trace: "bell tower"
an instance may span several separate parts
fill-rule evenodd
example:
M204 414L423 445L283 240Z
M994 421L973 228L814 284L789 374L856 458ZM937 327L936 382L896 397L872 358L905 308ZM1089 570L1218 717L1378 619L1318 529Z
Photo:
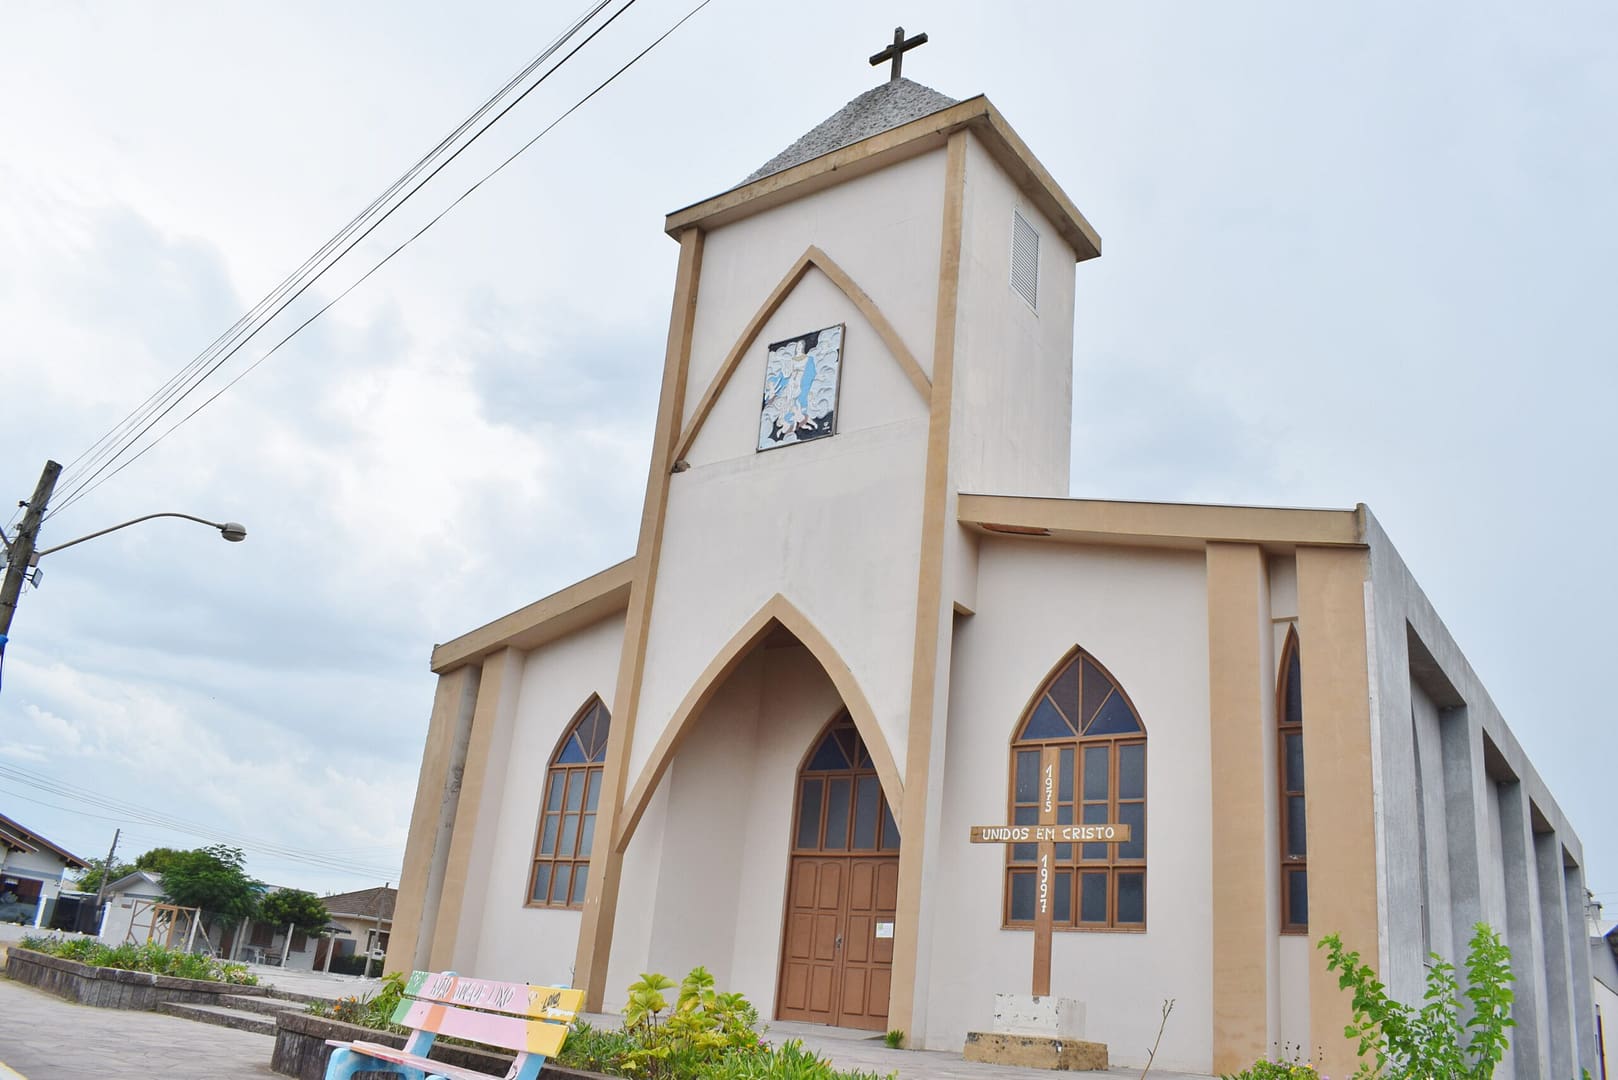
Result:
M935 860L952 627L975 607L975 542L954 520L960 492L1067 496L1075 265L1100 254L1100 238L990 102L982 96L957 101L899 75L903 53L926 40L900 32L871 62L893 64L889 81L857 97L737 185L667 216L665 231L681 245L658 417L619 674L598 828L613 838L593 859L575 973L594 1010L635 956L613 956L615 923L633 901L619 896L624 859L645 802L684 735L675 726L737 662L727 650L768 611L791 611L796 635L816 637L859 725L902 835L889 1024L919 1035L932 911L921 886Z

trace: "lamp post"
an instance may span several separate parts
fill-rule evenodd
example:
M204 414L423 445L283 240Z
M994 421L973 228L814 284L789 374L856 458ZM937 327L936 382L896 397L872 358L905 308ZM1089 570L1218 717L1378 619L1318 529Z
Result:
M218 530L224 540L238 543L247 537L247 529L238 522L216 522L180 512L160 512L141 516L42 550L36 550L37 536L61 466L53 461L48 461L32 500L25 504L27 509L15 537L9 538L0 530L0 543L6 557L4 578L0 586L0 660L2 660L10 628L24 581L31 580L37 587L40 577L36 564L45 556L124 528L156 518L172 517L196 522Z

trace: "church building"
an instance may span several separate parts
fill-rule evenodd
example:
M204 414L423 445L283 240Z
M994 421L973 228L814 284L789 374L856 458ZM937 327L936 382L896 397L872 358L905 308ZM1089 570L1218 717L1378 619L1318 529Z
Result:
M1347 1076L1349 1002L1316 945L1337 931L1403 1000L1420 1000L1428 952L1459 962L1475 922L1491 923L1512 948L1517 1022L1504 1076L1569 1078L1596 1061L1580 841L1371 512L1105 501L1071 497L1075 293L1085 263L1102 254L1099 234L987 97L958 101L896 76L854 100L735 187L668 215L665 232L680 246L651 461L635 557L434 648L437 681L386 967L584 987L589 1010L618 1010L638 973L705 967L774 1020L904 1032L908 1046L952 1050L993 1025L997 994L1041 993L1079 1004L1083 1038L1108 1045L1114 1064L1142 1064L1172 998L1156 1066L1207 1074L1294 1049Z

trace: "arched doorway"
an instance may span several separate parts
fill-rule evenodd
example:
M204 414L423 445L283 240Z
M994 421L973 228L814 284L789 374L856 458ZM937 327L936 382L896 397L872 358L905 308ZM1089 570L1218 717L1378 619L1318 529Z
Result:
M823 729L798 771L776 1017L881 1031L887 1030L899 861L900 836L875 768L854 723L845 708Z

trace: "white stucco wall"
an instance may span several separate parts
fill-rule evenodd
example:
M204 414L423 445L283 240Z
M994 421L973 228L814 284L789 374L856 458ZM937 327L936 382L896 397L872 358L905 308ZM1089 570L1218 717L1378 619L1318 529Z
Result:
M5 849L1 877L38 882L40 886L33 924L42 925L60 892L62 878L66 870L66 863L61 857L45 848L32 852Z
M955 428L950 445L956 491L1065 497L1069 494L1074 322L1075 254L1050 222L1026 198L974 136L968 136L959 306L955 360ZM1031 307L1009 284L1014 206L1039 234L1038 308Z
M468 950L462 969L496 980L566 984L571 982L580 920L579 911L525 906L545 773L562 733L592 693L612 702L622 646L624 622L621 613L536 649L522 658L509 712L502 713L493 732L485 793L494 802L480 811L479 822L494 822L493 829L482 829L473 856L457 952ZM607 842L598 833L595 843Z
M765 326L730 380L686 457L691 468L672 476L630 770L631 785L640 779L666 723L709 663L770 598L780 592L829 640L868 698L901 771L905 757L928 405L851 301L820 272L811 269ZM942 152L934 152L714 230L705 239L686 395L688 417L746 325L780 279L812 243L838 263L884 313L924 369L930 371L944 177ZM758 412L768 343L838 323L848 326L835 436L758 453Z
M926 1045L959 1049L967 1031L989 1028L994 992L1028 992L1031 977L1032 933L1001 929L1004 853L996 846L967 843L968 826L1002 821L1006 815L1010 740L1025 705L1056 663L1077 643L1093 654L1118 680L1134 702L1148 731L1148 819L1147 926L1146 932L1061 932L1053 943L1052 993L1085 1002L1090 1036L1108 1042L1115 1063L1137 1064L1156 1036L1163 999L1177 1000L1156 1063L1162 1068L1206 1071L1211 1061L1211 804L1205 559L1201 553L1085 548L995 538L981 544L978 613L959 622L954 654L939 876L932 882L941 932L933 944Z
M770 643L756 650L734 670L689 731L637 831L626 861L606 997L609 1008L622 1004L626 984L643 971L658 971L678 980L695 965L707 966L722 989L744 992L766 1019L774 1017L796 774L818 733L843 707L835 687L813 656L799 645Z

